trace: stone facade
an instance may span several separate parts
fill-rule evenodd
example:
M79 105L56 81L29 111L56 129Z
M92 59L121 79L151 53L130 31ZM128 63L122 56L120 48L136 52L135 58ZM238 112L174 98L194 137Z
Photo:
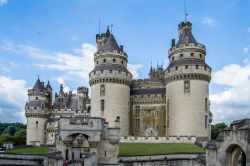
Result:
M181 139L188 142L193 142L192 138L200 140L208 139L210 136L210 127L212 119L212 115L209 109L209 84L211 77L211 69L205 62L206 50L205 46L197 42L192 34L192 26L190 22L183 22L179 24L179 38L176 44L174 39L168 53L169 61L169 65L165 70L162 65L157 65L156 69L151 65L148 79L133 79L132 75L127 68L128 56L121 45L118 45L113 34L107 29L106 33L96 35L97 50L94 56L95 67L89 74L89 81L91 93L91 101L88 95L88 88L82 87L77 88L77 93L67 92L63 92L63 85L60 85L60 91L55 93L54 102L52 99L52 88L48 82L46 86L38 79L33 88L28 90L28 100L25 107L25 114L27 118L27 145L53 145L56 147L55 152L59 151L63 159L70 164L79 164L83 158L90 163L94 161L96 162L91 164L115 164L119 161L114 157L117 156L117 142L120 136L124 138L131 136L135 138L154 138L163 142L167 140ZM90 149L90 153L84 153L86 149ZM81 143L77 143L78 139Z

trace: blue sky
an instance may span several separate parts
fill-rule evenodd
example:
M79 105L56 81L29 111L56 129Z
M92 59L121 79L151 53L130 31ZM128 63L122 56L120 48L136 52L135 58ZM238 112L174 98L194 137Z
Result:
M105 32L107 25L113 25L113 32L119 44L122 44L129 57L129 67L136 78L146 78L149 70L151 58L154 65L163 61L165 68L168 64L167 55L171 39L178 37L177 26L184 18L183 0L174 1L126 0L70 0L35 0L0 0L0 122L25 122L24 111L27 89L33 86L38 76L44 81L50 80L54 91L58 91L59 83L65 83L65 90L74 90L79 86L88 86L88 73L93 67L93 54L95 50L95 36L98 31L98 22L101 22L100 31ZM224 121L228 123L235 119L246 117L250 117L250 64L249 60L250 50L250 0L187 0L188 19L193 23L193 33L197 41L207 46L206 62L213 68L213 76L210 87L211 110L214 116L214 123Z

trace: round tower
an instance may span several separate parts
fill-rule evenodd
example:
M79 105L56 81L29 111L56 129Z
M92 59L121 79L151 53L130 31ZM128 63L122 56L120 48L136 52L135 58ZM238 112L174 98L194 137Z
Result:
M101 117L106 119L110 127L115 127L115 120L120 116L120 121L121 135L125 136L128 135L129 129L129 117L130 85L132 81L132 75L127 69L127 63L128 59L127 54L123 51L123 47L118 45L112 33L111 34L109 28L105 34L98 34L96 37L97 47L97 51L94 56L95 68L91 71L89 75L90 79L91 93L91 116L96 117Z
M45 137L46 139L46 131L45 127L49 114L49 108L51 103L50 99L52 91L52 88L48 84L46 89L44 86L44 82L41 82L39 78L38 79L33 88L28 90L28 100L25 107L25 115L27 119L27 133L26 144L29 145L36 145L45 144L46 142Z
M181 22L178 27L179 33L179 39L176 44L174 39L172 40L172 44L168 54L169 61L169 65L165 72L166 90L166 131L169 136L173 135L178 136L182 135L187 136L196 136L206 140L209 136L210 122L211 115L209 109L209 84L211 77L211 68L205 63L206 51L206 47L199 43L197 43L192 33L192 24L189 22Z

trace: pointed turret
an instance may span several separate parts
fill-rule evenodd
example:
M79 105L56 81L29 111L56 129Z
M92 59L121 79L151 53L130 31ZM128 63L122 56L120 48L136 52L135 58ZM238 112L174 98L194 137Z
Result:
M49 81L48 82L45 89L48 90L52 91L52 88Z
M121 49L118 45L113 35L114 34L110 34L107 40L104 44L104 45L101 49L101 50L106 51L111 51L115 50L120 51Z
M34 86L33 85L33 89L43 90L44 88L43 82L41 82L39 78L38 78Z
M60 84L60 92L62 95L63 91L63 84Z

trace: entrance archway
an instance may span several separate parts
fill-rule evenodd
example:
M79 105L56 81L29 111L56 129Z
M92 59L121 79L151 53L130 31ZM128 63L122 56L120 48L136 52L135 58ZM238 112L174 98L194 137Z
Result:
M226 158L227 166L246 166L246 155L244 151L240 146L236 144L231 144L233 145L230 145L226 151Z

